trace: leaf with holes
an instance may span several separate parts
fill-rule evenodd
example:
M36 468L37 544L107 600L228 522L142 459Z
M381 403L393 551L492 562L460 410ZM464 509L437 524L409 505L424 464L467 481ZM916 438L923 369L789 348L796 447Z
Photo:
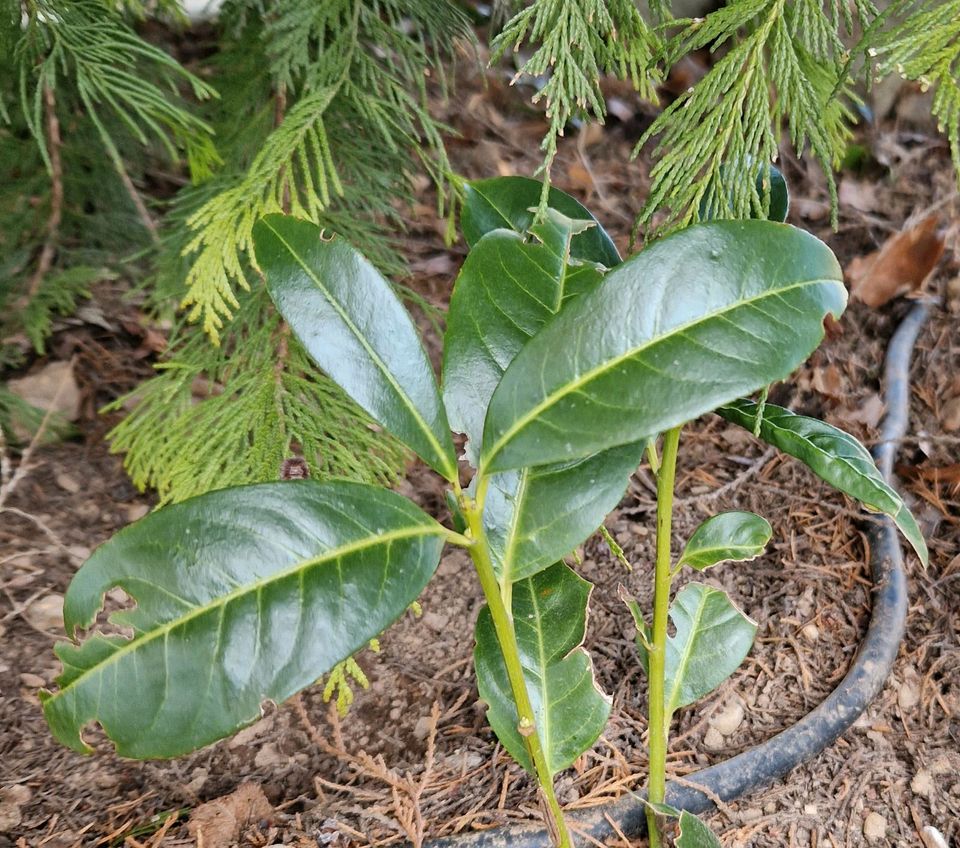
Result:
M744 394L785 377L803 361L822 339L824 316L841 314L847 300L841 270L831 251L819 240L790 226L764 221L724 221L696 225L663 239L608 273L599 287L579 297L549 322L514 358L492 396L484 424L481 468L485 473L579 458L673 428Z
M925 568L928 563L928 549L917 522L899 494L884 480L869 451L851 435L818 419L796 414L784 408L767 403L763 408L758 438L806 464L813 473L843 493L857 500L868 509L890 516L914 549ZM724 418L754 432L759 406L752 401L741 399L716 410Z
M610 700L598 688L589 656L581 646L585 634L587 605L592 586L563 563L558 563L533 577L515 583L512 594L512 610L523 673L534 712L535 724L551 776L566 768L598 738L606 723L610 710ZM477 621L474 660L480 696L488 705L487 718L501 742L518 763L533 774L534 769L518 726L519 718L490 610L484 606Z
M666 646L664 704L668 720L675 710L688 705L710 693L738 668L752 646L757 625L735 606L724 591L698 583L691 583L678 592L669 610L676 634L668 638Z
M509 229L521 234L527 232L534 220L534 209L539 205L543 184L539 181L523 177L500 177L466 182L464 186L464 202L461 217L461 228L468 245L472 248L486 233L499 229ZM576 258L600 263L609 269L620 263L620 256L612 240L593 215L578 200L551 185L548 197L548 206L569 218L594 222L594 227L579 233L574 240L572 255Z
M449 427L432 368L411 319L390 286L370 262L342 238L323 239L321 229L309 222L282 215L268 215L258 221L253 230L257 263L265 275L270 295L283 317L314 360L362 408L448 480L457 480L457 465Z
M56 649L64 668L55 693L44 693L43 710L56 738L76 751L88 751L80 733L87 722L99 722L122 756L141 758L174 757L213 742L258 719L265 700L280 702L317 680L384 630L415 600L436 569L446 530L404 497L373 486L344 482L297 481L263 484L216 491L158 511L127 528L97 550L72 581L65 598L64 619L69 635L94 624L106 593L117 586L130 595L137 607L112 615L111 624L132 629L132 638L94 634L78 645L60 642Z
M749 561L761 555L772 534L772 529L769 523L760 516L750 512L738 511L729 511L712 516L700 524L689 539L678 562L678 566L686 565L700 571L726 561Z

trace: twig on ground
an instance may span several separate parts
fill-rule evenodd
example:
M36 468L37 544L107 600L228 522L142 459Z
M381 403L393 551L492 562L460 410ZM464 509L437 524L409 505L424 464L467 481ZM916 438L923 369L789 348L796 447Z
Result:
M59 229L62 219L64 193L60 127L56 111L56 101L54 89L45 85L43 91L44 108L47 126L47 150L50 166L51 190L50 214L48 219L46 236L35 271L31 277L26 291L14 307L14 312L21 311L38 293L45 277L52 267L59 235Z

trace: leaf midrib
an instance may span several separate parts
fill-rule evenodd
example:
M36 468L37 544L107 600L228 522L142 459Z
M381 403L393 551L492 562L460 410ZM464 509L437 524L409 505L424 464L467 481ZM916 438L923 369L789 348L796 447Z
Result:
M821 278L799 281L772 291L765 291L754 297L741 300L685 323L676 326L664 334L658 335L586 372L576 379L567 383L560 389L552 393L515 421L493 445L483 464L489 466L491 461L516 434L527 426L545 410L599 375L616 367L622 362L632 358L645 350L674 336L682 334L692 327L723 316L727 313L747 305L760 302L769 297L778 297L796 289L827 283L841 284L837 279Z
M259 592L265 587L298 573L365 549L403 539L434 535L443 536L442 528L438 529L423 525L385 533L380 533L347 545L343 545L325 552L321 555L308 560L301 561L288 568L276 572L263 579L242 586L203 605L195 607L189 612L128 641L101 662L90 667L66 686L58 690L49 701L53 701L64 695L87 676L95 672L100 674L104 667L161 636L165 637L176 628L217 608L224 608L235 599L254 592Z
M675 672L669 698L665 706L667 722L676 710L675 702L680 684L683 679L693 651L692 645L709 598L710 591L707 589L701 593L695 616L691 617L691 626L689 632L689 637L685 642L680 661Z
M396 380L382 359L370 345L348 315L340 306L312 269L307 265L289 242L265 218L261 222L270 229L304 271L361 345L393 388L411 414L440 460L447 478L453 480L456 475L456 470L450 463L446 452L442 447L431 429L405 391Z

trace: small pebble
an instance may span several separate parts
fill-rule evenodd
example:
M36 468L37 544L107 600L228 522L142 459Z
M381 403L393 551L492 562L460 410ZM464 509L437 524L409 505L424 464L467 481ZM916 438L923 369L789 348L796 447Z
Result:
M908 711L914 708L920 702L920 689L916 680L909 677L901 684L898 693L898 702L899 706L902 711Z
M713 717L709 723L714 728L723 736L728 736L734 733L740 726L744 719L745 715L743 706L739 702L735 701L726 706L721 712Z
M814 817L818 817L818 808L816 804L806 804L803 809L804 815Z
M430 717L424 716L419 718L414 727L413 732L414 736L419 739L422 740L426 739L429 734L431 725L431 721Z
M22 673L20 676L20 681L23 686L30 688L40 688L46 686L46 682L43 677L32 673Z
M71 545L66 548L72 557L81 562L87 560L90 556L92 552L90 548L82 545Z
M960 429L960 397L955 397L944 404L941 410L941 423L944 430L950 432Z
M921 770L916 773L911 782L910 787L912 792L917 795L924 796L928 796L932 794L935 787L932 775L927 770Z
M449 617L440 613L431 611L424 614L422 620L425 625L436 632L441 632L446 629L449 621Z
M64 596L56 593L50 593L33 602L24 612L24 616L31 625L37 629L48 632L56 632L63 631L64 627L63 611L64 605Z
M126 515L128 522L134 522L144 517L151 510L148 504L132 504L126 507Z
M815 643L819 638L819 630L816 624L810 622L801 629L801 634L808 642Z
M55 481L58 486L65 491L71 494L77 494L81 489L81 483L69 474L61 472L55 475Z
M865 838L869 841L877 841L886 837L887 824L885 818L876 812L871 812L864 818L863 831Z
M725 746L725 742L721 733L715 728L715 727L709 726L704 736L704 744L706 748L713 750L719 750Z

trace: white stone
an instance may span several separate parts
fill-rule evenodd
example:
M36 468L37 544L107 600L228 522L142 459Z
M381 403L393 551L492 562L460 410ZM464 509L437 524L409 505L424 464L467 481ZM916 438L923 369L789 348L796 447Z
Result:
M887 824L885 818L878 813L871 812L864 818L863 831L865 838L869 841L877 841L885 838L886 834Z

